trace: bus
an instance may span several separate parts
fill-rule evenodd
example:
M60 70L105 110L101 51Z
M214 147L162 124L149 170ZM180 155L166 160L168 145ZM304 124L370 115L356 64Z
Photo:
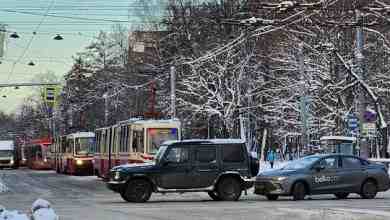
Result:
M1 141L0 142L0 169L5 168L17 168L16 162L17 158L16 151L14 143L14 141L10 140L3 140Z
M106 179L108 171L113 167L118 165L130 163L142 163L154 160L153 156L157 151L162 142L169 140L181 140L181 125L179 120L155 120L129 119L129 120L118 123L112 126L96 129L96 140L94 162L94 169L95 175Z
M59 136L54 139L54 143L51 147L50 151L52 167L59 173L74 175L93 175L93 151L95 143L95 134L92 132L78 132L63 136Z
M42 138L40 139L35 139L28 142L22 146L22 159L27 167L31 169L38 170L50 170L51 166L47 158L49 145L51 145L51 139L49 138Z

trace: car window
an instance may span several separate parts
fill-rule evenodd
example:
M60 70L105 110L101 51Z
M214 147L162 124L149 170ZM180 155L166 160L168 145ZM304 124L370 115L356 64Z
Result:
M166 157L166 161L172 163L185 163L189 161L189 148L185 147L174 147L170 149Z
M195 154L195 161L199 163L211 163L216 162L216 147L200 147L196 149Z
M240 145L226 145L222 147L222 154L223 162L243 162L245 159L244 154Z
M323 159L319 162L320 166L324 166L326 170L327 169L333 169L338 168L338 162L337 157L328 157Z
M360 168L360 167L362 164L360 159L352 157L343 157L342 160L342 164L343 168Z

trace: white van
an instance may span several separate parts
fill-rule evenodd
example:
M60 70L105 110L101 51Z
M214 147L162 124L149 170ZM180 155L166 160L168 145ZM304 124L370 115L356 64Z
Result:
M12 140L3 140L5 141L0 141L0 169L3 168L14 168L15 166L16 160L15 162L16 158L15 152L16 154L14 143Z

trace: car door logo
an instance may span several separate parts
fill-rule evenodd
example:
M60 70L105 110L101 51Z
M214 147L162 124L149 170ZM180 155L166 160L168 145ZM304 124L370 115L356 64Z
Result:
M320 176L315 176L314 178L314 182L318 184L321 183L336 183L339 178L338 176L327 176L324 175Z

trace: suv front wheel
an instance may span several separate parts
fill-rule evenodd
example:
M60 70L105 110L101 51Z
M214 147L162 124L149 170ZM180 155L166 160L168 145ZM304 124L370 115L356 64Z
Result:
M127 186L122 193L120 193L121 196L125 201L130 202L141 203L146 202L150 199L152 192L152 187L149 181L142 179L131 180L127 185Z
M218 195L221 200L226 201L237 201L240 197L242 193L242 190L240 182L236 178L230 177L226 177L219 181L217 188Z

